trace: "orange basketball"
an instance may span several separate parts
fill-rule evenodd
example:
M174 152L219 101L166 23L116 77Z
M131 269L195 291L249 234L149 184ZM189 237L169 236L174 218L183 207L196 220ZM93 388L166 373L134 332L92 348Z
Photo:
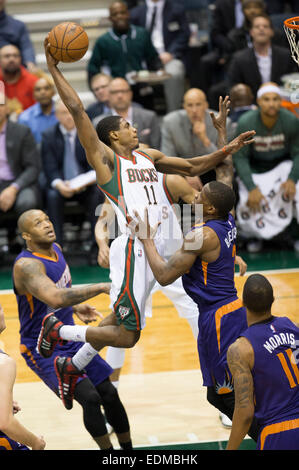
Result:
M59 61L66 62L74 62L79 60L83 57L87 50L89 45L89 39L84 29L79 24L72 22L63 22L54 27L49 34L50 52L53 57Z

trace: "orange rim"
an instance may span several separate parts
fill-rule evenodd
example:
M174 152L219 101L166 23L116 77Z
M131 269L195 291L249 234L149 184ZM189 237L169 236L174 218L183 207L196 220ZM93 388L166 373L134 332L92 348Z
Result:
M296 21L299 23L299 17L292 17L294 18L290 18L284 21L284 24L287 28L292 29L299 29L299 24L294 24L290 23Z

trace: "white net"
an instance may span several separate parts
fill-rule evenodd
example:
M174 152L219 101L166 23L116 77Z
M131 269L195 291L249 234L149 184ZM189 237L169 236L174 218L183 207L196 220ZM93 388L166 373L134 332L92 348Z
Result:
M291 53L293 59L299 66L299 30L296 28L288 27L286 23L284 25L284 29L290 45ZM287 22L289 25L293 25L298 27L299 29L299 17L288 20Z

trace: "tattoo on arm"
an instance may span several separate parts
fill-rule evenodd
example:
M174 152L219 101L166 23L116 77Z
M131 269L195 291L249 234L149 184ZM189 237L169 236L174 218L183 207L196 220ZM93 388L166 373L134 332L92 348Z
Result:
M253 381L251 371L249 367L249 364L244 361L240 354L239 348L237 344L232 344L228 350L227 357L227 361L234 380L235 400L235 406L239 408L246 408L253 405Z
M19 280L25 291L29 293L41 301L54 308L62 308L75 305L80 303L103 292L101 284L98 284L81 287L71 288L58 288L52 280L47 275L43 264L36 260L23 258L19 265L20 271Z

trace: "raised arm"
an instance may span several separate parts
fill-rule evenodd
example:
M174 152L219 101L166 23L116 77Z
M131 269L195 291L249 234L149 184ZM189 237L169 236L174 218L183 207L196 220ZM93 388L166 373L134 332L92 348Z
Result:
M229 108L230 104L229 98L227 95L224 100L220 95L219 100L219 111L217 117L212 111L210 114L214 126L217 131L217 145L218 149L223 148L227 143L227 117L231 108ZM222 182L227 185L232 186L233 174L233 166L232 155L228 155L223 162L216 166L215 170L216 172L216 180Z
M15 284L19 293L25 295L26 293L30 294L49 306L56 309L73 306L98 295L101 293L109 293L109 285L105 283L90 285L82 287L62 288L58 288L55 284L46 274L44 264L37 260L28 258L22 258L15 263L13 275Z
M60 97L72 115L77 129L79 139L85 151L88 162L96 172L98 184L105 184L110 180L112 175L111 168L111 164L113 161L113 153L111 149L99 140L96 131L84 109L83 105L77 93L71 86L57 67L58 61L52 57L49 51L49 42L47 37L44 42L45 52L48 69L52 76Z
M232 423L231 433L227 447L227 450L237 450L248 432L250 428L254 415L254 392L253 379L251 371L254 359L254 354L251 346L245 338L240 338L228 348L227 357L228 365L233 377L235 397L235 405Z
M184 239L183 246L172 255L167 262L158 252L154 240L155 233L157 228L153 228L149 226L147 210L145 216L144 222L141 218L138 213L135 213L137 224L132 230L143 244L146 255L154 276L159 283L163 286L169 285L184 274L190 270L195 261L198 256L202 257L208 255L214 251L219 243L219 240L215 232L208 227L205 227L188 233Z
M255 135L255 131L248 131L241 134L221 149L210 154L187 159L175 157L168 157L158 150L150 149L146 152L150 155L154 162L156 169L162 173L177 174L184 176L198 176L212 169L222 162L228 155L233 154L242 148L254 142L253 136Z

